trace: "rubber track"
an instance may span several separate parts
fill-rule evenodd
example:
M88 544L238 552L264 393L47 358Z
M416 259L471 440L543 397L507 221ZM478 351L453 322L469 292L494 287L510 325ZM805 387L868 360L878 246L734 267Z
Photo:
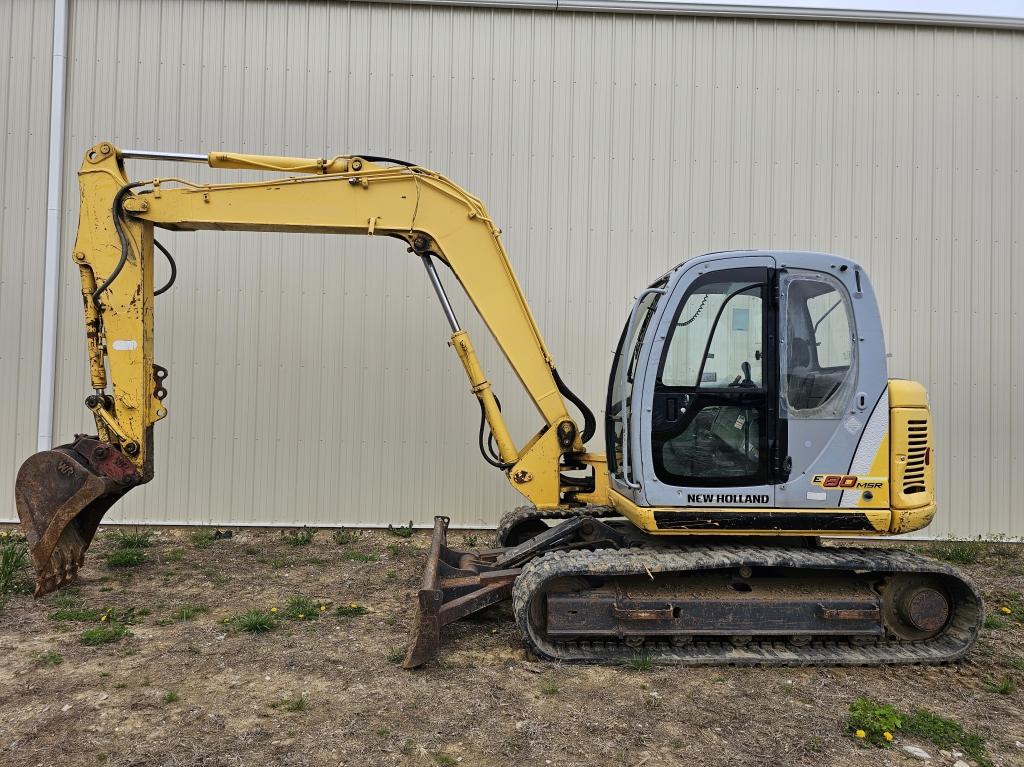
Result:
M847 548L810 549L739 546L703 546L684 549L575 550L551 552L528 563L515 583L512 596L515 618L529 647L541 658L568 662L623 663L642 655L654 662L699 665L784 666L839 665L932 664L958 660L974 646L984 614L983 600L975 585L953 568L936 561L906 552ZM733 568L742 566L810 569L871 571L882 573L930 573L947 576L958 582L967 596L957 600L945 631L933 638L916 642L879 639L865 645L830 639L797 646L775 637L737 647L726 641L704 641L698 636L692 644L676 648L667 641L646 642L641 652L614 640L555 642L544 638L529 622L531 600L553 579L570 576L607 575L639 575Z
M578 516L588 516L600 518L619 517L620 513L610 506L598 505L589 505L578 507L559 509L540 510L532 506L519 507L505 514L500 521L495 534L495 544L498 548L507 546L506 537L515 526L524 521L535 519L567 519Z

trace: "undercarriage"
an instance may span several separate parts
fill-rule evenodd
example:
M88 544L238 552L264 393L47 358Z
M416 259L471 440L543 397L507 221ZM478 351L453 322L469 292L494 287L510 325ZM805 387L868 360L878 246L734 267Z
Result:
M964 656L976 641L985 610L977 587L954 569L936 561L896 549L828 546L811 539L703 539L695 543L646 535L602 506L547 526L542 518L559 519L564 513L515 511L499 529L499 541L517 540L527 529L538 533L515 545L472 553L447 547L447 519L438 516L419 598L419 608L404 666L419 667L438 653L442 626L511 597L515 618L527 645L540 658L568 662L623 663L641 656L657 663L756 665L867 665L948 662Z

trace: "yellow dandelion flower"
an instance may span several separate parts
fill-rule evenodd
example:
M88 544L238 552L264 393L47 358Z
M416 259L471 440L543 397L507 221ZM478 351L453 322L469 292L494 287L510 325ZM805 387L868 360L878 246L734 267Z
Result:
M272 607L270 611L272 612L270 613L274 613L278 612L278 608L274 607Z
M1012 610L1008 606L1004 606L1000 608L1000 611L1005 614L1011 614Z
M298 617L300 620L305 618L305 615L303 614L299 614Z
M320 612L323 612L327 610L327 607L324 605L320 605Z
M108 615L105 615L101 616L101 622L104 622L108 620Z
M856 737L862 739L866 737L866 733L863 729L858 729L855 733Z
M348 606L351 608L356 608L359 606L358 603L354 602L353 602Z
M883 738L884 736L885 740L890 742L893 740L893 736L891 732L887 731L883 733Z

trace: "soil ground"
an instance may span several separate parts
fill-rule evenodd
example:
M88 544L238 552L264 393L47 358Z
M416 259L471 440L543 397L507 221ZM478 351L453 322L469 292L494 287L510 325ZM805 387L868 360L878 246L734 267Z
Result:
M994 692L995 684L1010 678L1024 687L1024 549L1009 543L988 547L965 570L982 587L991 616L977 648L965 663L935 667L767 669L656 667L652 669L549 665L529 658L508 610L497 609L446 630L440 660L418 671L403 671L395 661L403 647L428 542L426 532L403 539L380 530L358 533L340 546L325 529L306 545L292 545L280 531L242 529L227 541L198 537L194 530L155 529L145 562L135 567L110 567L116 532L98 534L76 588L78 596L12 597L0 617L0 764L5 765L606 765L918 765L899 746L919 744L932 755L931 765L952 764L931 742L898 734L893 748L867 746L847 733L847 708L862 695L907 711L923 706L981 735L994 765L1024 765L1024 692ZM276 609L274 629L258 635L241 631L237 617L251 609ZM97 647L83 643L83 631L125 623L130 635ZM290 597L312 598L316 611L302 620L283 619ZM488 545L484 536L453 532L451 544ZM335 608L356 604L364 613L340 617ZM188 604L203 609L185 620L180 610Z

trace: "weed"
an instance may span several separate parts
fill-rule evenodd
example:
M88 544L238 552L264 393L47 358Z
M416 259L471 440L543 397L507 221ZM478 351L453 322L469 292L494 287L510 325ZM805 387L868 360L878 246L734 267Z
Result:
M284 616L291 620L312 620L318 618L320 613L320 603L306 597L300 596L294 596L289 599L284 610Z
M396 647L391 649L387 657L387 658L390 663L397 664L401 663L404 659L406 654L404 649L400 647Z
M110 537L113 542L116 549L140 549L149 548L151 544L152 532L145 530L115 530L110 533Z
M378 728L375 733L379 738L384 738L388 736L391 732L386 728Z
M476 546L478 541L478 536L474 534L467 534L462 537L466 546L472 548Z
M347 618L360 616L369 612L367 608L354 602L349 604L338 606L335 611L337 616Z
M891 737L902 725L903 717L895 708L887 704L880 704L870 699L861 697L849 706L849 714L847 722L847 728L850 733L856 733L858 737L865 737L869 742L882 746L888 745L889 740L885 738L885 733L889 733Z
M313 540L317 531L312 528L304 527L298 530L288 531L282 534L282 539L286 544L294 546L304 546L310 544Z
M144 550L137 548L126 548L122 549L117 549L107 555L106 560L107 567L118 568L123 568L136 567L146 562L147 556Z
M627 661L625 665L633 670L641 672L650 671L653 667L653 663L650 657L645 654L639 654Z
M27 563L27 546L24 541L6 533L0 540L0 610L3 609L9 596L22 588L21 582L26 571Z
M191 542L196 548L205 549L211 546L215 540L214 533L210 529L201 528L191 532L190 537Z
M1011 676L1007 676L998 682L986 682L985 687L988 692L1004 695L1009 695L1016 691L1017 687L1015 679Z
M200 614L208 612L208 606L186 603L179 608L174 614L175 621L187 621L191 620Z
M450 755L441 753L437 753L433 755L433 757L436 763L441 767L455 767L458 763L456 759Z
M540 687L540 692L545 695L554 695L560 692L560 686L553 680L545 680Z
M357 536L355 532L341 528L334 531L332 538L335 544L342 546L350 544L356 540Z
M313 566L317 566L325 564L325 560L319 557L311 557L306 560L306 564Z
M284 699L271 704L271 707L280 710L291 712L299 712L306 711L309 707L309 702L305 695L301 695L295 698Z
M1006 663L1009 667L1018 671L1024 671L1024 658L1008 658Z
M985 550L985 544L979 540L958 540L950 539L945 541L933 543L928 550L930 554L939 559L961 565L975 564L980 560Z
M52 650L46 651L38 651L32 654L33 661L38 665L47 666L58 666L64 662L63 656Z
M393 580L397 579L398 575L397 571L393 570L389 570L386 574L386 579Z
M123 682L117 682L112 686L116 689L124 689L128 687L127 683Z
M178 693L174 691L169 691L164 695L163 700L165 704L172 704L177 702L181 699Z
M131 632L123 625L119 624L105 624L82 632L81 637L82 643L88 646L97 646L119 641L125 637L131 636Z
M956 722L937 715L925 709L921 709L904 718L901 729L909 734L929 739L939 748L948 749L952 746L959 745L969 757L978 763L980 767L992 767L982 738L976 733L968 733Z
M165 556L166 561L183 561L185 556L185 551L181 548L176 548L169 551Z
M412 519L407 526L400 526L396 527L390 524L388 526L388 531L394 535L403 538L410 538L414 532Z
M358 562L377 562L377 555L374 553L370 553L358 551L346 551L342 558L347 561Z
M237 624L240 629L247 632L256 634L269 632L275 627L276 623L274 617L268 612L256 609L252 609L237 618Z

